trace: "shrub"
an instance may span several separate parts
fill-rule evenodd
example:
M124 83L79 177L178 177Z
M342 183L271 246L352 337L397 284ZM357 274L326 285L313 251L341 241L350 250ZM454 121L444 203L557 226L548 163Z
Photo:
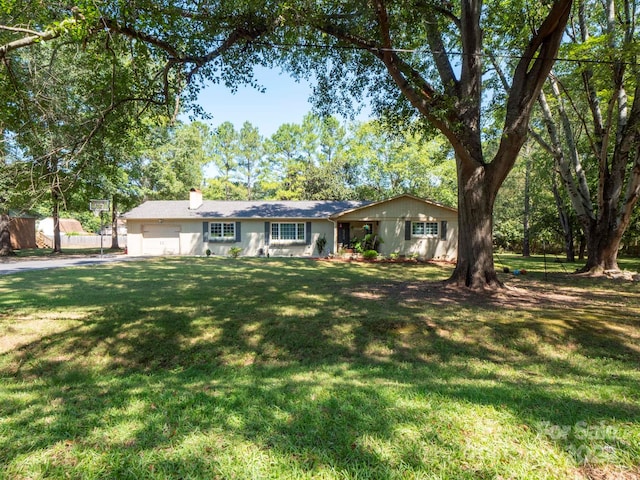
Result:
M362 254L363 258L368 260L372 260L377 258L378 256L378 252L375 250L365 250Z
M327 242L326 236L324 233L321 238L320 236L316 241L316 246L318 250L319 255L322 255L326 246Z
M242 250L240 247L231 247L229 250L229 256L231 256L233 258L237 258L240 254Z
M384 243L382 239L376 235L372 234L367 234L361 239L357 238L353 239L354 250L358 253L362 254L366 251L371 250L377 251L378 248L381 243Z

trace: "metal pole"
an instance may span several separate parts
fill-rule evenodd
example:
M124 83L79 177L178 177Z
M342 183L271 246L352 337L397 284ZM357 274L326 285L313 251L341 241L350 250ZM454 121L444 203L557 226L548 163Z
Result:
M100 214L100 255L102 258L103 254L103 212L101 209Z
M547 280L547 269L546 250L546 241L543 240L543 248L544 266L544 270L545 274L544 276L546 282Z

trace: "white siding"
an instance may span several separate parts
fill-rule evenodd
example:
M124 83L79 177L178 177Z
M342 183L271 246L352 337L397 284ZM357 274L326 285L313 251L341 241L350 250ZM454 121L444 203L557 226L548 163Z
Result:
M352 211L336 218L336 222L349 223L352 227L352 237L357 235L358 228L365 223L373 223L373 233L383 240L378 249L382 255L389 255L395 253L406 256L417 255L422 258L431 259L455 260L457 256L457 238L458 230L457 211L409 196L403 196L391 200ZM437 237L417 237L412 235L409 240L405 240L405 232L406 222L437 222L439 226ZM442 220L447 222L446 238L442 239L440 235Z
M147 220L143 221L129 219L128 224L129 228L128 241L128 254L133 255L205 255L208 248L214 255L227 256L231 247L241 247L241 256L269 255L274 256L318 256L316 240L324 234L327 240L324 255L335 251L333 233L333 223L327 220L316 220L311 222L311 244L294 244L284 241L271 241L266 246L265 237L265 219L212 219L165 223ZM203 223L211 221L240 222L240 242L204 242ZM280 222L297 222L306 224L307 220L278 219L269 221Z

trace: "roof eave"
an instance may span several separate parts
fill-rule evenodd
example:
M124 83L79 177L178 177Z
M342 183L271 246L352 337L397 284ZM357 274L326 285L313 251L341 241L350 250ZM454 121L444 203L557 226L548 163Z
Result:
M422 198L411 194L405 193L392 197L388 199L382 200L358 207L353 208L333 215L329 217L332 221L343 216L360 210L379 205L396 200L402 198L409 198L425 203L441 208L445 209L457 214L458 210L452 207L447 206L434 201Z

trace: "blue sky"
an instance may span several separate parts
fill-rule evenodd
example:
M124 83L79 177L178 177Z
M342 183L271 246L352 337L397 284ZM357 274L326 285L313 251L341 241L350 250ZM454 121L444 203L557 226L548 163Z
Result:
M214 128L226 121L231 121L238 131L244 122L248 121L259 128L262 137L268 137L275 133L279 126L285 123L291 123L300 124L304 116L313 109L309 99L312 93L312 86L306 81L297 82L285 74L280 74L279 70L271 70L263 68L256 68L256 81L267 89L263 94L256 89L246 86L240 86L234 95L230 89L222 85L209 84L199 95L199 103L206 113L213 117L209 120L204 121ZM365 112L357 117L363 120L368 116Z
M205 121L214 128L226 121L231 121L238 130L246 120L259 128L261 134L266 137L271 136L279 126L285 123L300 123L305 115L311 111L312 107L309 101L312 89L308 83L298 83L286 75L275 70L259 69L256 74L257 81L266 88L266 92L262 93L251 87L240 86L234 95L225 85L209 85L200 93L199 102L204 111L214 118Z

